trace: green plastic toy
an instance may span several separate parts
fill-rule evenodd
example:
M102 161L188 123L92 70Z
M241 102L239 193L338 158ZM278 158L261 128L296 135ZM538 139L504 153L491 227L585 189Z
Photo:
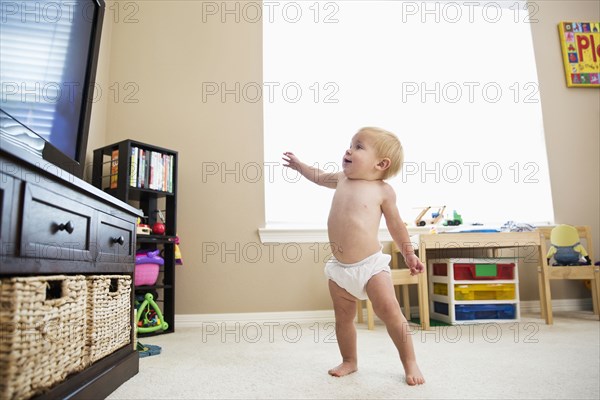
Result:
M144 300L140 305L136 314L136 328L138 333L148 333L160 330L167 330L169 326L167 322L164 321L164 318L160 309L154 300L152 293L145 293ZM156 315L156 319L150 320L148 317L150 310L154 311ZM140 324L140 319L143 323ZM142 320L142 315L144 316Z

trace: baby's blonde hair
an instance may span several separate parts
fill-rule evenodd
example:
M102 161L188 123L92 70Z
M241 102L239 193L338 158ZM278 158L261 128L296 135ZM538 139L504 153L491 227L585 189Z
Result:
M359 130L358 133L365 133L373 142L378 157L390 159L390 166L383 173L382 179L385 180L393 177L399 173L402 167L404 159L404 155L402 146L396 135L383 129L375 127L364 127Z

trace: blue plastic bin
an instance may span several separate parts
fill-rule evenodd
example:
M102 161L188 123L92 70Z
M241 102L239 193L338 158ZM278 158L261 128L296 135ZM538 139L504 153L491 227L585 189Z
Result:
M459 321L485 319L516 319L516 306L513 304L476 304L472 305L455 305L455 319Z

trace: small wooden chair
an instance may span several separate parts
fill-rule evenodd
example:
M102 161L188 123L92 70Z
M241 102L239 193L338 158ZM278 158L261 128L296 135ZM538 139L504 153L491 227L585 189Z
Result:
M419 317L420 315L422 330L429 330L429 313L428 294L427 289L426 272L414 276L410 274L410 270L406 268L399 268L398 258L402 255L393 241L391 256L392 263L390 271L393 285L398 286L402 297L402 303L404 310L404 315L409 322L411 317L409 294L409 289L408 285L414 284L418 285ZM366 300L367 310L367 325L369 330L374 330L374 311L370 300ZM357 301L358 323L364 322L363 315L362 301Z
M580 239L582 239L582 244L587 250L592 265L574 266L550 266L546 257L547 251L547 243L550 239L551 232L554 227L547 227L537 228L541 236L541 255L540 266L538 277L539 288L542 305L542 315L545 319L547 324L553 324L550 284L550 280L559 280L563 279L576 280L591 280L592 301L594 313L600 318L600 267L593 265L595 261L593 253L594 242L592 240L591 230L589 226L576 226Z

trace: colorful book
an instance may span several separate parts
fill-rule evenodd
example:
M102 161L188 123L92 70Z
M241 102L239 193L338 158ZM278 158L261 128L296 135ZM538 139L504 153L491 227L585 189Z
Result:
M141 149L139 149L139 158L138 163L139 161L138 172L138 182L139 182L137 187L141 188L145 188L146 183L145 178L145 172L146 158L145 160L146 155L145 150Z
M171 155L169 157L169 176L168 183L169 181L168 190L171 194L173 191L173 167L174 157L175 156Z
M596 21L589 22L560 22L558 26L559 28L560 41L562 49L565 74L568 87L600 87L600 54L597 52L600 47L600 22Z
M118 173L119 153L118 149L112 151L111 160L110 182L110 188L112 189L116 189L118 184Z
M138 173L137 169L138 165L138 154L139 152L137 147L132 147L131 150L130 172L130 186L133 187L137 187L137 183Z

